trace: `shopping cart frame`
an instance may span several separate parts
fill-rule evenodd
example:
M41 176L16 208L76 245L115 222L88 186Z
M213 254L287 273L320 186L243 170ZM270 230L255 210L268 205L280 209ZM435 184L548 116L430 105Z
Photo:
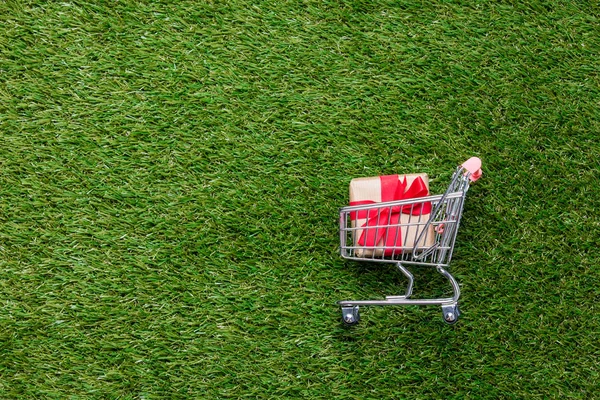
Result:
M342 322L349 326L357 324L360 319L359 306L433 305L441 306L443 319L448 324L456 323L460 314L458 303L461 294L459 284L448 270L452 255L467 193L471 184L481 176L481 160L474 156L457 168L446 191L442 194L374 204L342 207L339 212L340 220L340 252L342 257L349 260L388 263L395 264L398 269L408 280L404 295L387 296L382 300L346 300L338 302L342 311ZM424 266L433 267L450 282L452 290L452 297L412 299L414 277L407 266ZM354 235L362 229L388 229L397 226L396 232L415 228L420 232L412 247L395 247L391 248L385 244L368 246L357 244ZM414 208L427 203L431 204L431 211L428 218L423 221L422 214L401 223L366 226L353 226L351 216L361 211L377 212L377 215L404 207ZM428 235L434 235L432 245L428 246L421 245Z

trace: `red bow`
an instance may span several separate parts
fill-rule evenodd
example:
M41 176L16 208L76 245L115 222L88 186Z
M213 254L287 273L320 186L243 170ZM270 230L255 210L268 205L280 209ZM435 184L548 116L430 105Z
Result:
M423 202L399 206L378 208L374 207L369 209L352 212L350 216L352 220L361 219L367 219L366 223L362 225L363 231L357 243L361 246L376 246L385 236L385 248L384 255L388 256L393 254L395 247L402 247L402 236L399 226L385 226L398 224L402 213L413 215L429 214L431 210L431 202ZM406 176L400 181L398 175L380 176L382 202L386 202L428 196L428 189L421 177L417 177L407 190ZM350 202L351 206L357 205L374 204L377 202L371 200Z

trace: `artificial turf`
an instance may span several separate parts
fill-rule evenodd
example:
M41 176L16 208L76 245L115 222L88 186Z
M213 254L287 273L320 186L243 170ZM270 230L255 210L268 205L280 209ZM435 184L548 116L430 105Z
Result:
M600 10L594 1L235 1L1 1L0 15L0 398L311 398L338 399L431 398L593 398L599 389L599 254ZM451 267L462 285L461 318L456 326L444 325L438 307L373 308L362 310L362 323L350 331L341 325L337 300L380 297L401 292L405 283L392 267L343 261L338 254L338 207L346 205L350 178L391 173L427 172L434 192L442 192L455 166L474 154L484 160L484 177L470 189ZM415 294L443 294L446 284L434 271L416 270Z

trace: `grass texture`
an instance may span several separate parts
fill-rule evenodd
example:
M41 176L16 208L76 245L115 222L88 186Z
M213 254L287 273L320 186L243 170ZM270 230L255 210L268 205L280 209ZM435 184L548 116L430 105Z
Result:
M0 398L103 398L118 399L199 398L320 398L325 399L464 398L592 398L599 387L600 288L599 283L600 11L594 1L396 1L260 0L256 1L0 1ZM371 308L362 310L362 323L351 331L341 327L337 300L374 298L401 293L406 282L389 266L345 262L338 256L338 207L345 205L350 178L393 173L427 172L434 192L442 192L455 166L474 154L484 160L485 176L470 189L451 269L462 285L462 318L456 326L445 326L438 307ZM415 294L440 295L447 289L442 277L427 269L417 269Z

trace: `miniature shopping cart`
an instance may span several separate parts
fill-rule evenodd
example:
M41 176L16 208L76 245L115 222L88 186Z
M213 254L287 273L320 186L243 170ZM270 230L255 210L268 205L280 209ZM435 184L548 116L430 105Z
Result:
M460 289L456 279L447 271L452 255L466 195L470 184L481 176L481 160L473 157L457 168L453 175L448 189L442 195L428 195L392 201L372 202L340 208L340 231L341 255L346 259L394 264L408 280L405 294L389 296L382 300L351 300L339 302L342 312L342 320L345 325L356 325L360 320L359 306L424 305L441 305L444 322L451 324L456 323L460 314L458 304ZM437 271L449 280L453 293L451 298L411 299L414 279L408 268L413 266L426 266L435 267Z

